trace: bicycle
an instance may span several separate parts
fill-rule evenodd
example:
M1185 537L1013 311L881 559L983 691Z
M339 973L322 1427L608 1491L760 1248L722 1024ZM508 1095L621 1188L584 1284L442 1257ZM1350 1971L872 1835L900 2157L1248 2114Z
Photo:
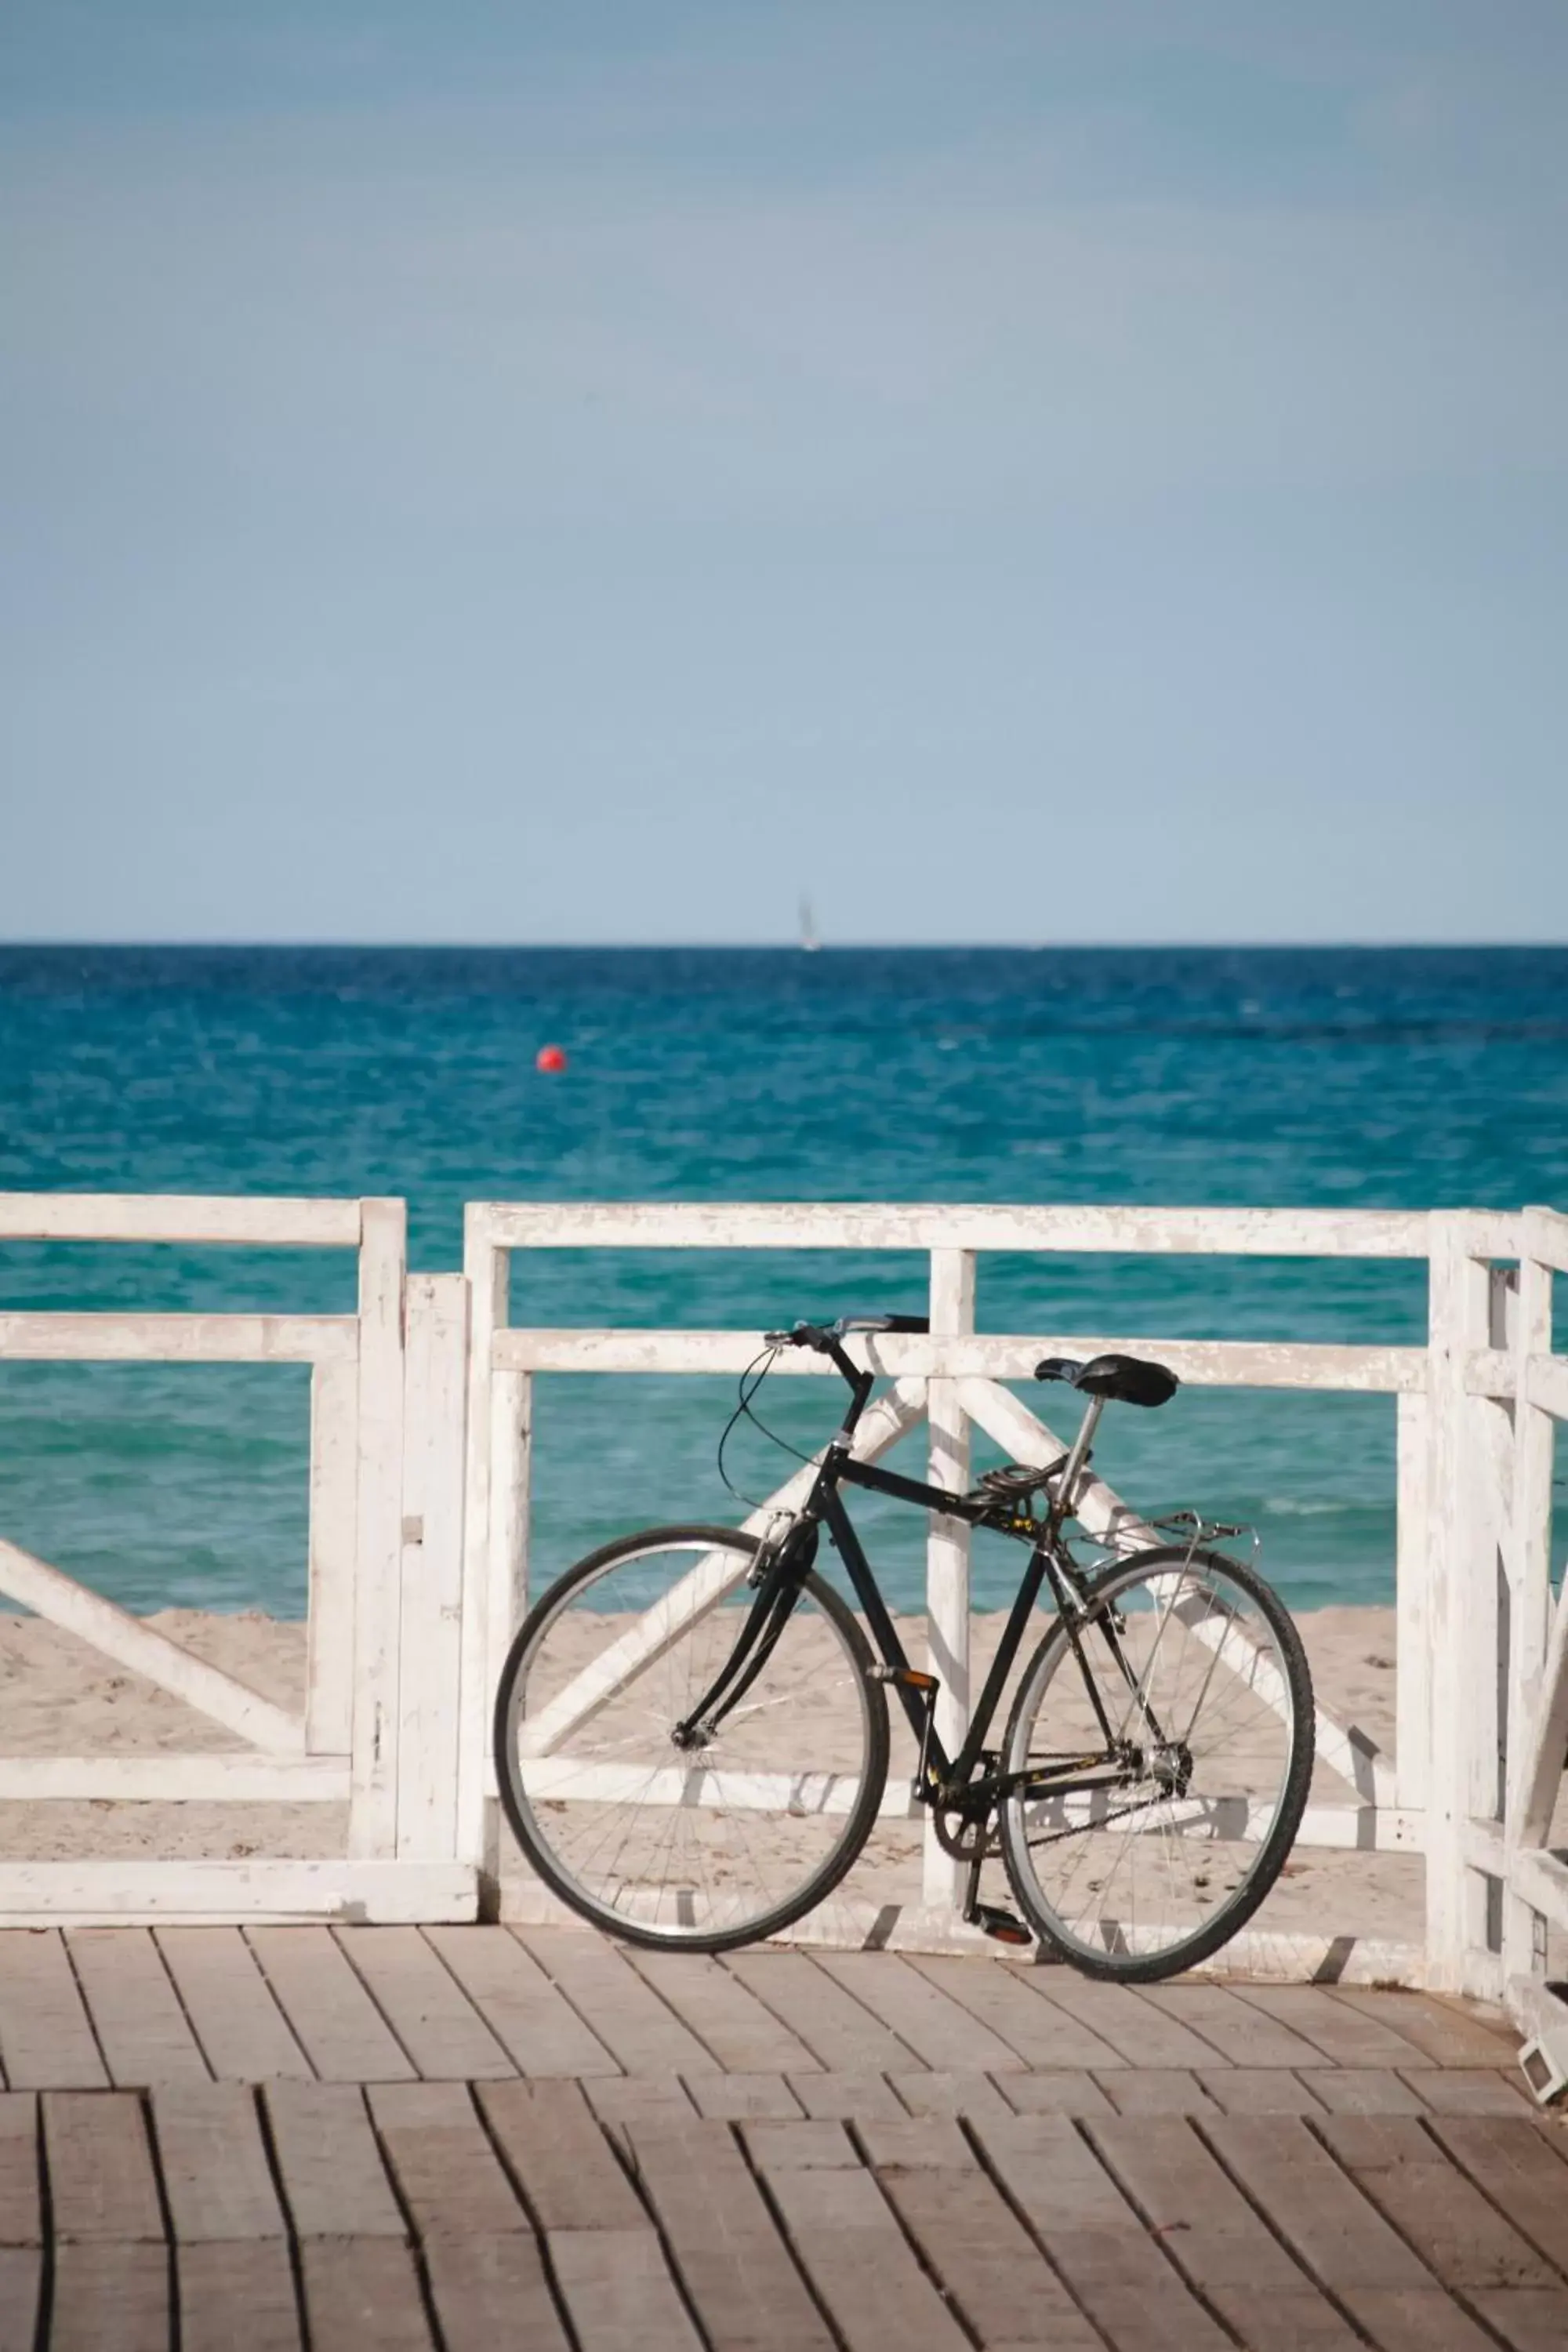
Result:
M740 1417L784 1347L809 1348L829 1358L851 1390L843 1424L816 1462L806 1501L761 1536L712 1525L658 1527L606 1545L563 1574L527 1615L505 1663L496 1699L495 1743L499 1791L511 1830L540 1878L574 1912L633 1944L714 1953L780 1932L829 1896L862 1852L881 1811L890 1757L888 1691L898 1696L918 1754L909 1797L931 1815L942 1849L966 1865L964 1918L1005 1942L1040 1946L1090 1975L1140 1982L1174 1973L1211 1955L1251 1916L1278 1877L1299 1828L1313 1766L1313 1702L1308 1664L1291 1616L1253 1564L1211 1547L1244 1532L1178 1513L1130 1551L1067 1533L1085 1490L1094 1435L1108 1402L1159 1407L1180 1385L1164 1367L1123 1355L1041 1360L1035 1377L1069 1384L1088 1401L1076 1440L1046 1468L1010 1464L960 1495L896 1474L851 1451L878 1375L857 1368L843 1344L852 1333L926 1332L925 1319L883 1314L773 1332L742 1384ZM844 1487L866 1489L1027 1543L1030 1554L959 1753L950 1758L934 1727L937 1676L910 1664L844 1504ZM1037 1601L1047 1592L1056 1612L1017 1679L999 1748L986 1745ZM815 1567L823 1528L840 1558L859 1616ZM1001 1859L1018 1910L980 1901L982 1864Z

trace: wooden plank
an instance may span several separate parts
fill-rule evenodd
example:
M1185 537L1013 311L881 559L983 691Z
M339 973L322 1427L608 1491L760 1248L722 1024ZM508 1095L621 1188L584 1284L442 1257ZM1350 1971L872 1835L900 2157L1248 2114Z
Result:
M1568 2341L1568 2294L1552 2267L1447 2158L1418 2121L1406 2117L1330 2116L1317 2126L1327 2147L1365 2195L1383 2211L1446 2286L1464 2290L1526 2288L1558 2290L1553 2309L1561 2340Z
M832 2352L832 2340L801 2281L752 2176L723 2122L695 2123L677 2126L632 2125L627 2132L637 2175L709 2343L747 2347L749 2352Z
M130 2087L210 2079L206 2062L148 1929L75 1928L69 1933L68 1952L110 2076L116 2086Z
M406 2226L390 2184L360 2088L349 2084L279 2082L267 2085L262 2095L292 2231L299 2239L365 2240L379 2238L405 2240Z
M403 1326L406 1246L405 1204L398 1201L363 1201L359 1274L360 1352L352 1769L349 1849L355 1858L390 1860L396 1853L398 1688L402 1550L401 1508L404 1399Z
M951 2000L936 1985L893 1953L822 1953L816 1963L912 2050L922 2065L958 2073L1024 2071L1024 2062L1013 2049L970 2011Z
M570 2343L547 2281L540 2247L532 2235L510 2234L498 2237L433 2238L425 2249L424 2260L445 2352L493 2352L500 2344L527 2347L527 2352L571 2352Z
M156 1931L157 1945L215 2077L247 2084L279 2078L310 2079L311 2067L288 2026L247 1945L236 1927L213 1927L197 1928L163 1927Z
M340 1365L316 1364L311 1379L308 1550L306 1747L310 1754L348 1759L352 1742L355 1549L357 1538L358 1331L353 1360Z
M234 1676L197 1657L138 1617L6 1540L0 1538L0 1591L258 1748L284 1754L304 1754L303 1724Z
M416 1928L410 1927L353 1927L335 1930L337 1941L423 2079L453 2081L510 2076L515 2071L512 2063L450 1973Z
M1536 2111L1525 2093L1516 2071L1433 2069L1406 2074L1404 2078L1431 2113L1454 2116L1534 2117Z
M1324 2070L1312 2078L1321 2106L1334 2114L1419 2114L1425 2112L1425 2103L1405 2079L1391 2068L1376 2067L1365 2069L1334 2068Z
M894 2215L871 2177L863 2171L795 2168L770 2172L769 2188L795 2253L849 2352L906 2352L916 2344L925 2352L966 2352L969 2340L912 2254Z
M680 2022L617 1950L598 1937L584 1933L516 1929L520 1942L542 1966L592 2031L629 2074L722 2072L710 2052Z
M382 2238L335 2243L314 2238L300 2248L302 2282L310 2340L313 2347L374 2346L377 2352L430 2352L433 2342L414 2258L406 2248Z
M1460 2005L1415 1991L1400 1990L1375 1990L1341 1985L1326 1997L1383 2024L1418 2049L1436 2065L1447 2067L1503 2066L1516 2062L1519 2037L1491 2027Z
M626 2127L634 2123L664 2123L690 2120L697 2111L680 2078L673 2074L591 2078L584 2085L589 2102L600 2125L614 2137L624 2144ZM721 2084L729 2078L715 2076L695 2076L691 2079Z
M1521 2235L1560 2273L1568 2273L1568 2168L1564 2165L1560 2137L1542 2131L1531 2119L1516 2120L1488 2118L1436 2118L1426 2127L1436 2143Z
M499 1886L499 1816L490 1760L490 1721L505 1643L522 1612L514 1614L510 1583L499 1601L492 1593L492 1567L497 1548L492 1528L492 1487L500 1472L496 1462L500 1400L491 1359L494 1334L508 1322L510 1268L509 1255L489 1244L470 1208L465 1209L463 1269L468 1290L469 1312L458 1737L458 1853ZM507 1538L526 1533L526 1498L523 1511L507 1530ZM500 1451L507 1450L509 1421L499 1420ZM512 1544L502 1540L507 1565L513 1556Z
M0 1917L8 1928L57 1928L62 1924L216 1924L239 1918L278 1924L351 1917L388 1924L473 1918L476 1906L475 1874L463 1865L437 1863L268 1857L224 1860L0 1862Z
M782 2074L814 2071L816 2062L802 2042L716 1959L703 1955L628 1949L626 1957L661 1999L705 2045L721 2066L731 2073Z
M1385 2352L1485 2352L1489 2339L1450 2299L1411 2249L1360 2191L1300 2118L1279 2116L1223 2118L1205 2123L1205 2137L1298 2262Z
M239 2084L205 2083L162 2086L152 2095L152 2123L174 2239L185 2245L283 2238L286 2227L272 2177L255 2092Z
M57 1930L40 1932L0 1930L0 2042L11 2089L104 2087L109 2078L61 1937Z
M1030 2070L1115 2068L1126 2063L1118 2052L1091 2032L1083 2022L1040 1999L1017 1969L988 1959L910 1954L907 1962L1007 2044Z
M805 2110L782 2074L738 2074L715 2076L700 2075L693 2077L689 2094L699 2114L705 2118L724 2121L756 2119L791 2120L803 2116Z
M0 2243L0 2352L36 2352L40 2337L40 2307L45 2258L39 2248L14 2247Z
M46 2092L42 2101L43 2135L50 2197L52 2231L58 2241L121 2240L163 2244L165 2233L156 2177L140 2100L131 2093Z
M170 2256L166 2247L151 2243L110 2240L58 2245L54 2260L49 2335L50 2352L102 2352L111 2345L116 2352L166 2352L171 2340Z
M1160 1359L1184 1384L1371 1393L1415 1392L1426 1376L1422 1349L1294 1342L1209 1341L1123 1334L1052 1333L957 1337L885 1335L849 1337L846 1349L852 1361L903 1381L943 1381L959 1387L961 1408L969 1412L973 1388L986 1382L1017 1382L1029 1379L1042 1349L1082 1360L1114 1351ZM504 1378L542 1373L737 1375L754 1360L763 1343L760 1333L682 1328L502 1328L491 1342L491 1363ZM1513 1373L1510 1358L1473 1350L1466 1359L1466 1374L1486 1394L1511 1389ZM809 1355L781 1356L773 1371L785 1379L819 1379L831 1374L831 1367Z
M519 2070L528 2075L578 2077L618 2073L616 2062L510 1931L499 1925L468 1925L458 1927L431 1927L423 1931L426 1942L449 1971Z
M1020 1973L1018 1981L1098 2036L1132 2067L1213 2068L1217 2061L1215 2046L1129 1988L1077 1977L1066 1967Z
M935 2112L888 2120L869 2120L856 2132L867 2162L877 2171L953 2171L977 2168L978 2158L953 2117Z
M301 2319L289 2250L282 2240L260 2240L181 2244L175 2251L175 2290L179 2311L179 2352L299 2352L302 2344Z
M494 1245L510 1248L798 1248L1084 1252L1291 1256L1423 1257L1428 1254L1432 1222L1427 1213L1397 1211L1198 1208L1054 1204L1043 1206L808 1202L489 1202L470 1204L471 1230ZM1464 1218L1466 1239L1479 1254L1517 1256L1518 1216L1474 1212Z
M457 1859L458 1759L463 1590L463 1495L465 1469L468 1293L461 1276L412 1276L407 1282L398 1691L397 1853L410 1859Z
M341 1317L44 1312L0 1315L0 1360L43 1361L179 1362L191 1364L352 1362L357 1348L354 1318Z
M361 1204L347 1199L150 1194L0 1192L0 1234L9 1239L214 1244L219 1245L306 1247L357 1245Z
M997 2078L1005 2098L1014 2112L1020 2115L1061 2115L1077 2116L1110 2115L1116 2112L1097 2077L1083 2070L1057 2069L1035 2074Z
M754 2169L769 2175L781 2171L805 2168L837 2170L855 2168L860 2160L842 2122L824 2119L798 2122L745 2124L741 2131Z
M1359 2340L1319 2290L1311 2284L1186 2124L1173 2118L1091 2122L1087 2127L1090 2143L1192 2287L1247 2345L1352 2348Z
M724 1964L739 1981L790 2029L806 2045L821 2066L831 2072L877 2074L910 2069L916 2054L802 1952L742 1952L730 1956Z
M1211 2045L1221 2060L1236 2065L1258 2067L1318 2068L1329 2063L1318 2047L1279 2021L1268 2009L1257 2007L1221 1987L1206 1984L1154 1985L1141 1990L1141 1998Z
M43 2242L37 2100L33 2093L0 2093L0 2248L36 2247Z
M1234 2066L1199 2072L1196 2078L1210 2100L1227 2115L1317 2114L1326 2103L1316 2086L1333 2078L1333 2069L1318 2070L1305 2079L1284 2068L1251 2068Z
M935 2117L1006 2116L1014 2112L991 2078L980 2072L927 2071L922 2073L896 2074L889 2078L902 2105L913 2118Z
M502 2157L538 2228L548 2234L590 2231L626 2232L651 2226L578 2085L560 2081L515 2081L478 2085L475 2095Z
M459 2083L435 2082L377 2086L368 2093L370 2108L384 2154L419 2238L478 2236L492 2239L513 2232L531 2234L531 2227L485 2132L467 2086Z
M1173 2272L1162 2251L1068 2117L1047 2115L1016 2118L1005 2124L984 2122L974 2127L988 2167L1089 2318L1118 2346L1158 2346L1165 2352L1228 2352L1230 2340Z
M1431 1705L1431 1664L1428 1583L1430 1546L1429 1488L1432 1441L1429 1397L1420 1392L1402 1394L1396 1402L1395 1671L1395 1709L1398 1730L1395 1771L1398 1804L1420 1811L1427 1803L1430 1783Z
M555 2284L581 2352L701 2352L701 2342L676 2287L658 2241L649 2228L633 2231L574 2230L552 2237L549 2251Z
M790 2087L809 2119L839 2120L878 2117L896 2118L904 2110L885 2078L877 2074L832 2072L823 2072L789 2077Z
M184 1754L53 1756L0 1758L0 1801L167 1802L342 1802L348 1797L349 1779L346 1758L265 1756L256 1751L197 1751Z
M1383 2019L1310 1986L1238 1985L1237 1997L1247 2005L1259 2010L1279 2024L1311 2043L1332 2066L1344 2068L1418 2067L1433 2063L1427 2053Z
M1193 2071L1179 2068L1127 2069L1107 2076L1102 2086L1113 2108L1120 2116L1156 2117L1206 2115L1215 2112L1215 2105Z
M322 2081L364 2083L409 2079L416 2073L326 1928L303 1927L251 1929L248 1943L293 2032Z

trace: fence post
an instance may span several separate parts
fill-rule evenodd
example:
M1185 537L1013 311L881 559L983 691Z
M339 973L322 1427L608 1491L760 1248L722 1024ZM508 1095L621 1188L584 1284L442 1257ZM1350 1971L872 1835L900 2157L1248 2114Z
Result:
M950 1756L957 1755L969 1724L970 1570L970 1527L964 1522L933 1514L929 1527L927 1571L928 1663L941 1683L934 1726ZM930 1483L951 1491L963 1492L970 1484L970 1427L955 1379L933 1378L927 1384ZM938 1248L931 1253L930 1323L932 1337L952 1337L973 1332L975 1255L971 1251ZM956 1908L962 1902L965 1867L942 1851L929 1814L925 1821L921 1898L928 1907Z
M1505 1582L1499 1565L1505 1511L1500 1473L1507 1433L1496 1425L1502 1411L1495 1401L1468 1393L1468 1356L1493 1344L1498 1296L1489 1264L1472 1254L1467 1213L1433 1215L1430 1289L1431 1437L1428 1486L1431 1536L1429 1603L1431 1744L1426 1833L1426 1948L1428 1982L1449 1991L1479 1989L1477 1961L1501 1948L1500 1885L1471 1865L1468 1851L1471 1819L1498 1820L1502 1811L1500 1690Z
M398 1700L396 1851L400 1859L457 1861L462 1618L468 1287L462 1276L412 1276L407 1284Z
M1396 1399L1396 1628L1395 1649L1396 1698L1395 1773L1397 1803L1401 1810L1423 1813L1429 1802L1432 1740L1432 1646L1429 1617L1434 1535L1429 1496L1432 1410L1429 1393L1405 1391Z
M458 1854L480 1873L481 1914L494 1914L497 1863L497 1811L490 1772L489 1726L492 1685L489 1530L491 1485L492 1343L497 1330L505 1328L509 1314L510 1255L489 1238L484 1204L469 1204L465 1211L464 1271L468 1285L469 1316L458 1815Z
M1531 1746L1544 1685L1552 1620L1551 1542L1555 1430L1553 1416L1531 1400L1531 1358L1551 1352L1552 1327L1552 1269L1531 1247L1542 1221L1536 1212L1525 1211L1512 1349L1515 1368L1514 1449L1510 1539L1513 1636L1508 1697L1507 1840L1510 1860L1516 1846L1544 1843L1549 1822L1528 1821L1532 1794ZM1524 1899L1505 1888L1503 1949L1505 1979L1541 1974L1544 1969L1546 1922ZM1560 1762L1563 1733L1560 1727L1555 1743Z
M309 1753L342 1756L351 1749L354 1671L354 1634L358 1459L358 1365L351 1362L316 1362L311 1373L308 1579L306 1746Z
M351 1755L350 1854L360 1859L394 1859L396 1852L397 1680L401 1594L401 1515L406 1211L401 1200L363 1201L359 1280L358 1460L353 1690Z

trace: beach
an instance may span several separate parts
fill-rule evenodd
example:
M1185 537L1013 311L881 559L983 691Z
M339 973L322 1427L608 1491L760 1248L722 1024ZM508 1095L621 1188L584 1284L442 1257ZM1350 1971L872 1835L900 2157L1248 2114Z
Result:
M173 1697L96 1655L75 1638L37 1619L0 1618L0 1712L7 1753L19 1756L235 1751L241 1743ZM324 1857L343 1851L347 1809L335 1803L0 1801L0 1855L15 1860L283 1856ZM1257 1919L1259 1927L1421 1942L1424 1868L1418 1857L1299 1847ZM1362 1728L1391 1757L1394 1739L1394 1628L1393 1610L1343 1606L1303 1612L1298 1617L1321 1702ZM297 1710L303 1702L306 1652L304 1624L250 1612L228 1615L179 1609L153 1613L147 1622L280 1705ZM868 1901L912 1905L920 1900L920 1823L883 1819L844 1890ZM796 1743L811 1738L812 1691L802 1686L789 1712ZM1002 1621L986 1612L973 1622L973 1656L982 1664ZM1320 1766L1313 1796L1321 1802L1350 1802L1349 1791ZM900 1633L913 1657L924 1648L921 1620L900 1617ZM894 1743L893 1773L910 1770L909 1738L900 1731ZM503 1891L521 1878L521 1861L510 1851L503 1860ZM799 1744L775 1759L783 1767L801 1762Z

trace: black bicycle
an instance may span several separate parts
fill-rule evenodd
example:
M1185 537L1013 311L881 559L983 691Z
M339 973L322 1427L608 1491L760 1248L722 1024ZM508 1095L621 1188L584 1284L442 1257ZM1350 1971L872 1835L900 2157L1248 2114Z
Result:
M1307 1662L1289 1612L1251 1563L1213 1547L1243 1532L1183 1514L1135 1532L1131 1549L1073 1527L1105 1403L1161 1406L1179 1386L1165 1368L1124 1355L1041 1361L1036 1378L1068 1383L1089 1400L1076 1441L1048 1465L996 1468L964 1495L934 1487L856 1457L853 1444L878 1376L857 1367L843 1344L849 1333L925 1332L924 1318L868 1315L773 1334L741 1390L745 1412L781 1348L809 1348L831 1359L852 1392L842 1426L815 1464L805 1502L760 1536L715 1526L658 1527L604 1547L562 1575L526 1617L501 1673L494 1725L499 1793L521 1850L549 1888L586 1919L635 1944L714 1952L777 1933L825 1901L865 1848L881 1814L929 1811L943 1849L967 1866L965 1916L1003 1941L1041 1944L1090 1975L1148 1981L1208 1957L1254 1913L1279 1874L1300 1825L1313 1765L1313 1702ZM1029 1555L957 1756L948 1755L933 1724L938 1678L910 1663L844 1505L845 1487L865 1488L1021 1541ZM890 1689L908 1721L914 1759L910 1791L887 1807ZM981 1870L993 1855L1003 1862L1018 1913L980 1900ZM853 1611L815 1565L825 1528L858 1605ZM1044 1636L1016 1673L1037 1601L1053 1608ZM1000 1748L986 1744L1004 1701L1009 1702Z

